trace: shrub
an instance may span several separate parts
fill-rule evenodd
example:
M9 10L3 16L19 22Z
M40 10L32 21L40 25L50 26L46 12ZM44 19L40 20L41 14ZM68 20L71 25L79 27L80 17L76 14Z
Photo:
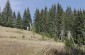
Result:
M8 38L18 38L15 36L11 36Z
M25 38L25 35L23 35L22 38Z
M66 39L65 44L67 47L73 47L73 43L72 40Z

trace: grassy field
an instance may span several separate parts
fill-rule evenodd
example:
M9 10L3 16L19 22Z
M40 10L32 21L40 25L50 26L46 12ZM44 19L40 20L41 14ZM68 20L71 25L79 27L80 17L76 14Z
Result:
M31 31L22 30L14 28L12 28L4 27L0 26L0 55L53 55L56 53L52 51L54 51L54 50L58 52L65 52L65 44L61 42L56 42L52 39L46 37L42 38L44 37Z

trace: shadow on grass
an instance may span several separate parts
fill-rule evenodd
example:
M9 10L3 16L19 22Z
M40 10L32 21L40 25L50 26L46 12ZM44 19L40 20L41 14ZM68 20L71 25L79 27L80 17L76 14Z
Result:
M71 49L67 49L66 52L59 52L55 49L51 49L47 55L85 55L85 52L83 50L75 49L77 48L73 48Z

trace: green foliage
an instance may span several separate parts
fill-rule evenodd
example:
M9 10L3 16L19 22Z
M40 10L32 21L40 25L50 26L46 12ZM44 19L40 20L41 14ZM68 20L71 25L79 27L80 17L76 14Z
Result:
M62 25L64 21L63 20L64 16L63 18L63 10L62 6L58 3L57 8L57 22L56 20L57 24L56 22L57 26L57 33L59 38L61 31L62 30L64 30L64 26ZM62 29L62 27L63 27L63 28Z
M23 20L22 22L22 18L19 11L17 16L16 18L16 13L12 11L11 6L9 0L7 0L7 2L3 11L1 12L0 13L0 25L8 27L16 27L21 29L22 28L26 29L28 27L30 27L30 30L32 28L30 26L32 25L32 22L30 13L29 9L26 10L24 16Z
M38 34L40 31L40 23L41 25L40 20L40 13L38 9L36 9L35 16L34 25L36 30L35 30Z
M2 15L0 11L0 25L3 25L1 24L2 22Z
M48 28L48 32L52 37L53 35L53 34L57 34L56 31L57 27L56 26L56 5L52 5L51 9L49 9L48 18L49 18L48 21L48 26L47 24ZM57 36L58 35L56 35L56 36Z
M31 29L30 25L32 25L32 22L30 13L29 9L28 9L24 11L23 22L23 28L26 30L28 26L30 30Z
M65 40L65 45L70 48L73 47L73 41L68 39Z
M48 33L50 37L56 39L56 40L62 38L62 36L59 34L62 34L61 30L62 31L64 32L63 35L63 38L67 38L66 37L68 33L68 31L70 31L73 38L73 40L75 43L79 43L78 42L82 44L84 43L85 39L84 35L85 31L84 32L85 26L85 21L84 23L85 19L85 12L83 9L83 13L81 10L77 11L76 12L75 8L73 12L70 7L67 7L66 12L65 10L64 12L62 7L58 2L57 7L54 3L54 5L51 5L53 6L49 9L48 10L46 6L46 8L41 10L37 9L35 13L35 18L34 23L35 25L34 26L36 30L37 33L42 33L40 32ZM80 38L80 42L79 40Z
M80 45L81 44L85 44L85 10L78 10L78 11L74 9L74 11L71 10L71 7L66 7L68 8L64 11L62 7L58 2L57 6L56 4L52 5L52 7L48 9L46 6L45 8L40 10L38 9L36 9L34 17L35 18L33 23L31 17L31 16L29 8L25 9L23 17L23 20L21 15L19 11L16 18L16 13L12 11L11 6L9 0L8 0L5 6L4 11L3 9L1 13L0 11L0 25L8 27L14 27L14 28L16 27L20 29L22 29L22 28L26 30L28 26L30 30L32 27L33 31L34 31L38 33L44 33L44 35L49 36L47 37L54 38L56 40L60 39L61 38L67 38L68 31L70 31L73 38L74 42ZM70 44L67 44L69 47L71 43L68 43ZM69 40L65 40L68 42L69 42ZM63 35L62 33L63 30Z
M75 42L80 44L82 41L83 40L85 40L83 35L84 25L84 20L82 16L82 11L78 11L76 18L75 17L75 22L73 23L75 23L73 27L74 27L74 34L75 32L74 37L75 41L74 39Z
M9 0L8 0L3 11L2 12L2 18L3 18L1 23L3 23L1 24L8 27L12 27L13 25L12 26L13 22L13 18L12 11Z
M61 21L65 19L62 19L63 15L63 10L60 4L56 5L58 6L56 7L55 3L53 6L52 4L52 7L48 10L46 6L45 9L43 9L40 11L37 9L35 13L35 20L34 21L36 32L41 33L39 32L49 33L49 34L51 38L55 37L56 39L60 34L61 29L62 31L61 25L63 28L63 21ZM57 9L56 10L56 8L57 8Z
M20 13L21 12L18 12L17 19L17 25L16 23L17 28L23 29L22 28L22 19Z
M72 30L74 22L73 23L74 20L71 8L69 7L67 7L67 9L65 13L65 31L67 31Z
M15 11L13 14L13 25L12 23L13 27L16 27L17 22L16 24L17 21Z

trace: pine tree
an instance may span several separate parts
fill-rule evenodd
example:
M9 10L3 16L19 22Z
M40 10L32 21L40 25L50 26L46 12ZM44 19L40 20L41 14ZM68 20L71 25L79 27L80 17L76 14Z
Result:
M2 18L1 7L0 10L0 25L3 25L1 24L2 22Z
M23 29L22 28L22 19L20 13L21 12L18 12L17 19L17 25L16 23L17 28Z
M16 23L17 19L16 21L16 15L14 11L13 16L13 27L16 27Z
M23 20L23 26L25 30L26 30L28 26L30 31L32 23L30 12L29 9L28 9L24 11Z
M49 17L48 22L48 26L47 24L48 28L48 33L49 33L51 37L57 36L56 33L56 5L54 5L56 4L52 5L51 9L49 9L49 14L48 19Z
M40 11L39 10L39 9L36 10L35 15L35 20L34 21L36 32L39 33L43 32L44 33L49 33L50 36L56 39L59 38L62 40L63 35L64 36L68 36L66 35L69 31L72 33L70 33L74 40L74 42L79 44L82 43L84 44L85 42L84 43L85 39L84 34L85 29L84 31L85 26L84 22L85 24L84 20L85 22L85 18L84 15L85 17L84 13L85 15L84 11L82 12L81 10L77 12L75 9L74 12L72 11L70 7L67 7L66 11L64 13L62 6L58 3L57 7L56 9L56 5L52 5L52 6L49 10L48 12L47 8L43 9Z
M44 32L45 34L46 30L46 20L47 18L45 12L46 12L43 8L40 13L40 22L41 26L40 24L41 29L40 27L40 32Z
M45 7L43 17L44 15L44 32L47 33L48 33L48 22L49 24L48 17L48 12L47 7Z
M65 34L68 34L70 32L71 35L73 35L73 31L74 19L73 13L70 7L67 7L66 11L65 12ZM67 37L66 35L65 37Z
M40 21L40 13L39 9L36 9L35 16L34 15L35 20L34 21L34 25L36 30L34 30L38 33L40 33L40 24L41 26Z
M27 14L26 9L25 9L23 17L23 28L26 30L29 25L29 21L27 17Z
M67 31L71 31L72 29L73 24L73 20L74 20L72 16L73 16L72 11L70 7L67 7L66 14L66 15L65 19L66 17L65 22L66 26L65 24L66 30Z
M12 27L13 18L12 11L9 0L8 0L3 11L2 12L2 18L3 18L2 22L3 20L2 25L10 27Z
M32 21L30 11L28 7L27 9L27 16L29 19L29 24L32 25Z
M73 38L75 35L75 26L74 28L75 24L75 19L77 19L78 13L76 9L74 9L73 14L74 21L73 22L73 30L72 28L73 32Z
M56 22L57 26L57 34L59 38L62 28L62 24L63 20L62 22L63 18L63 10L62 6L58 3L57 8L57 22L56 20L57 24Z
M85 29L85 10L83 10L83 21L84 19L83 23L84 21L84 26L83 35L84 35L83 38L83 43L85 46L85 33L84 33Z
M83 36L84 38L83 34L84 26L84 21L83 23L84 20L82 18L82 11L80 11L82 10L78 11L77 16L75 19L74 30L75 35L74 33L74 39L75 43L81 44L83 39L84 39Z

